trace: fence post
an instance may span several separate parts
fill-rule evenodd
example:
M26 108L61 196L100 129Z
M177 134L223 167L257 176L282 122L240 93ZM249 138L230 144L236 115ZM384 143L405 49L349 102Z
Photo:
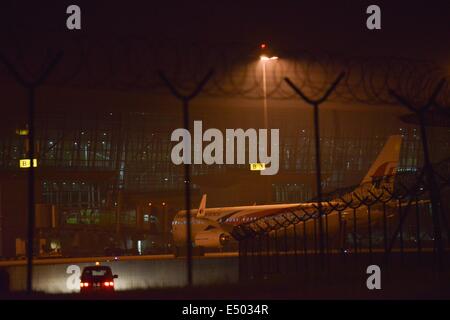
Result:
M428 141L424 113L428 111L435 101L435 100L445 83L445 79L442 79L436 87L425 105L419 108L414 107L409 101L399 95L393 90L389 91L392 96L401 104L403 105L418 116L420 128L424 159L424 169L427 179L427 184L430 191L433 223L434 239L436 246L438 258L438 265L439 271L443 271L444 267L443 262L444 264L443 256L444 254L442 240L442 232L440 220L440 215L443 214L440 209L440 198L439 191L437 187L434 172L429 154Z
M319 227L319 249L320 255L321 267L323 267L323 261L325 250L323 223L322 218L322 196L321 173L320 144L320 130L319 111L319 107L329 96L335 89L339 83L343 78L345 74L343 71L336 79L321 98L317 100L313 100L309 98L288 78L283 78L287 83L305 102L313 107L314 113L315 144L315 155L316 177L317 199L317 203L319 215L318 217Z
M33 290L32 286L33 278L32 273L33 265L32 263L34 247L35 211L35 169L33 164L35 155L35 93L37 88L43 84L62 57L62 52L59 52L51 61L47 66L43 73L34 81L28 81L24 79L4 55L0 54L0 61L6 66L8 70L15 78L18 83L28 91L28 141L29 143L28 158L30 162L30 166L28 169L28 206L27 229L27 272L26 287L27 293L31 293Z
M190 211L191 205L190 182L190 163L184 163L185 200L186 220L186 229L187 269L187 285L192 287L192 254L191 219ZM161 79L169 89L174 96L182 102L183 120L183 125L185 130L189 131L189 102L197 96L202 90L213 74L213 70L210 70L198 84L190 95L182 95L168 79L162 71L157 71Z

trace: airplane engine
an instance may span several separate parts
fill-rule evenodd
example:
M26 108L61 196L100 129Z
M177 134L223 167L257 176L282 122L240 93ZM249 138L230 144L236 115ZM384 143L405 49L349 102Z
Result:
M195 242L195 246L209 248L217 248L222 247L227 244L230 240L230 235L226 234L221 231L217 230L218 231L204 231L197 233L194 240Z

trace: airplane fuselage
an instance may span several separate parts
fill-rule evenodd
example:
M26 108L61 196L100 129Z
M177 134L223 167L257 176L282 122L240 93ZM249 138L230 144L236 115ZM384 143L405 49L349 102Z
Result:
M310 204L294 203L292 204L283 204L261 205L212 208L206 208L204 214L201 218L197 214L197 209L193 209L189 211L191 218L191 233L192 241L195 242L196 237L200 232L212 231L216 230L217 232L228 233L234 227L243 223L248 223L264 217L268 217L284 211L286 212L302 206L310 206ZM186 211L184 210L177 213L172 223L172 231L174 243L177 246L185 245L186 241Z
M206 208L206 195L203 196L198 209L191 209L188 213L184 210L178 212L172 223L172 229L174 245L178 247L186 245L187 235L187 213L191 218L191 241L195 246L208 247L223 247L231 237L231 233L234 227L238 225L260 221L267 217L291 215L291 219L303 219L306 233L316 232L316 219L309 219L308 212L317 214L317 202L284 204L241 206L214 208ZM360 184L360 192L366 193L365 187L370 188L380 188L383 183L389 188L393 188L393 180L398 164L402 137L398 135L390 136L382 149ZM324 210L321 214L326 213L326 225L333 234L342 229L342 225L352 224L356 227L369 219L373 222L378 222L382 216L379 210L374 210L369 214L366 208L361 207L354 211L336 211L339 199L334 201L321 203ZM353 219L348 218L353 215Z

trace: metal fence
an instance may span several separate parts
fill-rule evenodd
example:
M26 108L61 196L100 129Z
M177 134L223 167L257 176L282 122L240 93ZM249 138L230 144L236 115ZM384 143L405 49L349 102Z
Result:
M268 278L275 275L306 274L346 269L352 271L349 265L378 263L387 266L407 266L411 268L426 265L440 271L444 268L449 248L449 235L448 220L450 208L450 163L450 158L432 166L439 197L440 224L436 230L434 223L430 190L424 169L384 177L374 182L339 190L323 196L321 210L315 200L284 213L258 219L237 226L232 233L239 241L239 256L240 276L245 279ZM320 248L320 236L324 239L324 249ZM321 234L319 223L321 218L324 226Z
M405 238L405 217L412 217L411 208L416 207L420 219L416 228L416 243L419 251L426 248L427 237L421 235L429 224L433 232L431 240L438 256L442 257L444 252L441 228L447 221L440 197L443 184L439 182L442 176L447 183L447 176L435 174L430 162L425 126L428 115L431 107L448 116L448 108L443 108L448 102L448 86L443 79L433 91L435 80L443 75L442 70L426 65L394 60L374 62L364 59L348 63L341 59L305 58L304 51L291 54L291 63L279 63L273 71L273 92L269 92L268 96L279 99L288 99L295 95L284 85L283 76L289 76L304 87L301 91L289 78L284 78L294 92L314 108L314 120L317 199L315 207L257 221L237 227L233 234L240 240L240 257L242 274L257 271L261 274L267 274L274 270L281 271L280 256L284 253L285 268L298 267L300 247L305 259L313 253L323 258L338 252L342 254L352 253L356 254L368 252L371 257L380 247L385 253L394 251L394 242L399 238L401 253L409 247L409 240ZM400 102L414 112L412 122L417 120L420 126L425 165L415 184L404 193L402 188L389 188L388 184L372 185L329 201L322 192L319 126L319 107L332 93L341 101L355 101L368 104ZM132 58L137 51L130 45L125 51L130 55L120 60L130 63L129 73L110 71L105 74L96 62L110 60L112 50L101 51L99 55L82 53L63 56L61 52L54 56L42 74L31 80L16 68L17 61L8 59L9 54L0 54L1 67L9 82L11 77L26 90L28 98L27 120L29 148L26 157L31 160L36 157L35 143L37 139L35 124L36 120L36 92L42 84L76 86L82 83L84 88L95 84L110 83L109 87L126 89L137 88L159 92L163 84L179 102L183 115L183 127L189 128L189 102L199 94L203 92L212 96L235 96L260 99L260 74L254 75L255 58L238 72L232 72L239 64L227 63L234 60L235 54L223 54L221 50L208 50L210 59L199 59L203 63L187 72L179 72L174 66L173 59L167 58L167 63L162 63L157 59L148 59L147 50L138 51L143 54ZM28 170L27 267L27 290L32 289L32 264L35 217L35 170L32 165ZM120 175L114 191L117 195L123 183L120 177L121 169L119 165L123 152L122 130L119 126L118 145L116 157L109 162ZM185 210L191 209L191 165L185 164L184 170ZM188 214L186 230L187 236L187 271L188 284L192 284L192 272L190 219ZM306 96L302 90L316 97L336 73L337 69L345 70L324 93L322 98L314 100ZM318 59L325 68L325 80L316 85L312 79ZM400 94L414 101L429 95L429 101L421 108L416 108ZM383 76L377 77L377 72L367 72L365 65L383 65ZM127 74L129 79L111 79L111 74ZM148 49L159 57L170 56L159 54L157 45ZM378 236L377 223L382 223L383 237ZM159 68L159 72L150 71L149 61ZM96 154L93 159L85 155L87 163L97 163ZM234 51L238 56L249 48ZM141 73L144 64L147 70L145 78ZM365 218L367 232L363 232ZM124 80L130 85L121 86ZM423 80L415 82L411 78ZM84 160L79 155L76 160Z
M449 241L448 214L450 210L446 201L449 189L449 158L435 165L431 163L427 131L429 126L450 126L450 112L437 102L437 98L445 84L445 78L440 81L424 105L417 107L393 90L389 90L390 95L412 112L405 120L419 124L424 162L423 168L414 172L386 176L352 189L341 190L325 196L322 191L319 108L337 88L346 73L341 73L318 100L310 98L288 78L284 80L302 100L314 108L316 178L317 198L308 203L302 204L281 214L266 216L238 226L233 231L234 237L239 240L240 273L242 278L267 277L272 274L286 274L302 271L306 276L310 270L320 273L348 269L345 262L350 255L353 262L392 264L393 256L398 257L401 263L414 252L420 262L423 255L428 255L426 260L440 272L444 271Z

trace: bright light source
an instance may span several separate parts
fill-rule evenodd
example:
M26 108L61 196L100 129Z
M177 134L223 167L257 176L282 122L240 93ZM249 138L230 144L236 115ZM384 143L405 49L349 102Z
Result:
M276 56L268 57L264 55L262 55L261 57L260 55L260 60L263 61L273 60L277 60L279 58Z
M16 132L16 134L23 136L24 136L28 135L29 131L28 129L17 129Z
M266 48L266 44L264 43L260 45L261 50L262 49L265 49Z
M142 241L140 240L137 241L137 246L139 255L142 255Z
M98 262L95 262L95 265L98 266L100 265L100 262L96 261Z
M30 159L20 159L19 162L19 167L22 168L30 168ZM37 167L37 159L33 159L33 167Z
M265 170L265 163L251 163L250 166L250 170L253 171L260 171Z

